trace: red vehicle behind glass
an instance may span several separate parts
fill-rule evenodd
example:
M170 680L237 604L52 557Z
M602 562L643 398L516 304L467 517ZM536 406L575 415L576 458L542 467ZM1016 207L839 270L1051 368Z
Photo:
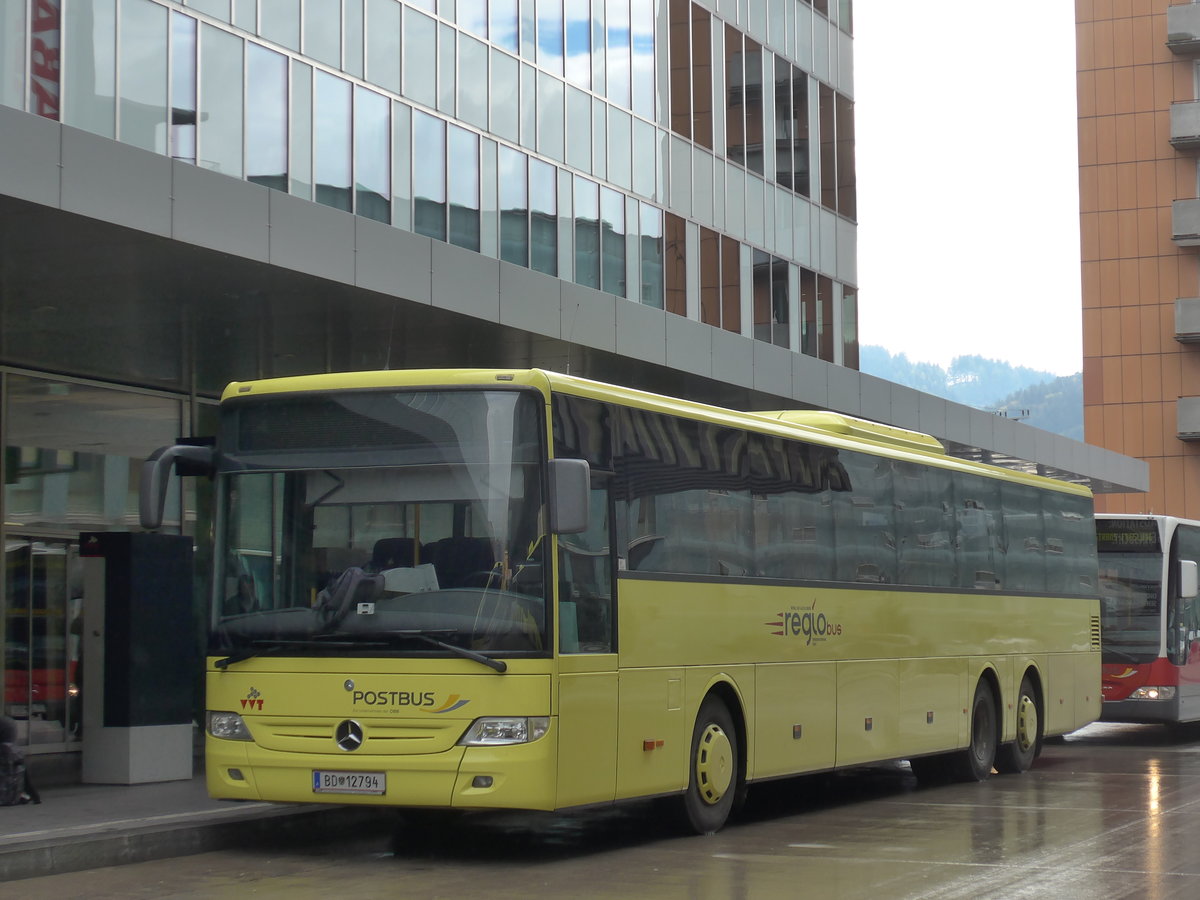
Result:
M1165 516L1131 515L1096 515L1102 610L1102 721L1167 724L1200 721L1200 606L1197 565L1200 555L1200 522Z

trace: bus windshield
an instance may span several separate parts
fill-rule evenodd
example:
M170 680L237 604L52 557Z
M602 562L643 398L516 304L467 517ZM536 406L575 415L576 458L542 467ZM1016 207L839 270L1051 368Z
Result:
M1103 643L1103 663L1148 662L1157 658L1160 652L1162 601L1161 593L1162 573L1162 558L1159 553L1140 553L1101 552L1100 557L1100 583Z
M364 392L294 398L285 395L232 404L221 426L224 440L217 511L217 572L210 652L240 659L255 655L371 655L539 653L547 648L546 583L542 568L544 533L542 446L537 395L515 391Z

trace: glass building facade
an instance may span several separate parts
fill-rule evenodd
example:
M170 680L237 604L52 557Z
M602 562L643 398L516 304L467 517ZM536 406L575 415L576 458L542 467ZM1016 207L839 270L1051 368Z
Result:
M781 371L776 398L792 390L788 354L858 368L851 0L0 0L0 105L183 166L259 185L267 191L449 245L604 299L744 338L747 356L761 343ZM72 241L43 265L26 220L44 213L16 203L0 205L6 249L0 263L0 428L5 576L2 587L4 708L33 752L79 749L79 531L136 530L136 471L142 457L179 436L210 433L214 400L226 382L239 378L397 365L396 342L411 329L403 365L463 364L439 347L484 345L499 326L440 313L406 327L390 297L299 282L292 274L200 254L176 235L139 249L158 265L112 286L53 270L66 255L81 273L106 254L120 256L126 235L72 218ZM169 521L196 536L198 555L206 553L204 487L178 493ZM618 381L621 360L614 358L582 374ZM679 393L679 382L640 385Z
M857 368L857 308L853 265L856 206L849 4L802 0L317 0L2 0L6 39L0 54L1 101L118 141L320 203L838 364Z

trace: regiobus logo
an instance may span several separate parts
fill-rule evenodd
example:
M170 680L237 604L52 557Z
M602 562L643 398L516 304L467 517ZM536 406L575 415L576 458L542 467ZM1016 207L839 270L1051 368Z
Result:
M772 630L771 634L789 637L803 638L806 646L842 635L842 624L830 621L826 614L816 610L816 599L809 607L793 606L788 610L778 613L778 621L763 623Z

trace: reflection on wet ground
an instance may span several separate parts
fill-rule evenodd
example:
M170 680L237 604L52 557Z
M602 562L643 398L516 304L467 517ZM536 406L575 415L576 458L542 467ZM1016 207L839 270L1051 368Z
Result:
M379 897L512 898L546 897L711 900L812 897L851 900L974 898L1193 900L1200 895L1200 734L1176 733L1162 727L1097 724L1048 745L1030 773L992 777L982 784L921 785L904 763L756 784L738 818L716 835L698 838L680 832L671 803L642 802L566 815L533 814L397 815L395 826L368 837L329 835L313 845L259 844L242 850L23 881L21 897L201 898L248 895L295 900L351 894L357 900Z

